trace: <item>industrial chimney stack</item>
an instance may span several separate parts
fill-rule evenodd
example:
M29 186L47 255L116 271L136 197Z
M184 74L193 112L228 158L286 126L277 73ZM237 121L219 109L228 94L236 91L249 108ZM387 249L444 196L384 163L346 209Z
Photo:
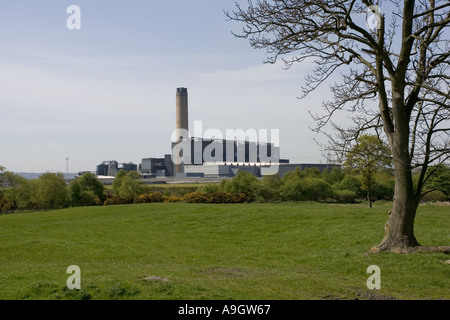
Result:
M182 136L180 130L186 130L187 133L188 131L188 97L187 88L177 88L176 99L176 124L177 140L180 141L180 136Z
M182 137L188 138L187 134L189 129L188 120L188 97L187 88L177 88L176 97L176 138L178 143L184 138ZM176 167L176 173L180 173L184 171L182 167L179 163Z

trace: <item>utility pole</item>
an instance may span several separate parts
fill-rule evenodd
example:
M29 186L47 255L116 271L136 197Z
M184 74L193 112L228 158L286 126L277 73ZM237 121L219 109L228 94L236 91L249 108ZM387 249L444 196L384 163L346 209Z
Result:
M66 179L69 179L69 159L70 158L66 157Z

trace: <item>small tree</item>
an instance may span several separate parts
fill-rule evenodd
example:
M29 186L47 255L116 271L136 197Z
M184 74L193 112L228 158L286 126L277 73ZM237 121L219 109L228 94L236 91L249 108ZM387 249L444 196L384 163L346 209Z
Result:
M367 192L367 196L369 207L372 207L372 191L374 183L374 176L376 172L380 167L389 165L391 164L390 149L375 135L364 134L358 137L355 144L346 154L346 158L345 165L352 168L362 176L363 189Z
M255 175L249 172L239 170L235 176L231 180L226 183L223 190L232 193L244 193L253 197L255 196L258 186L259 182Z
M82 192L80 183L78 179L76 179L72 181L69 186L69 190L70 196L72 203L73 206L79 206L81 203L81 194Z
M116 176L112 185L112 187L114 194L118 195L119 193L119 189L122 183L122 179L127 175L127 172L125 170L121 169L116 175Z
M131 171L121 178L121 183L119 188L118 186L118 192L119 196L128 201L134 201L135 197L141 194L145 193L145 189L140 179L141 177L139 173L135 171Z
M62 173L50 173L48 172L41 175L36 181L35 187L33 191L32 200L38 207L46 209L52 209L64 207L68 205L69 199L69 195L64 176Z
M3 183L6 183L8 188L5 193L5 197L9 204L10 208L9 212L12 213L18 209L19 209L21 200L23 200L29 196L26 192L26 188L27 180L23 177L9 171L6 171L2 174L3 178Z
M93 173L87 172L79 179L80 187L81 187L81 191L91 191L99 200L104 201L105 199L105 189L104 185Z

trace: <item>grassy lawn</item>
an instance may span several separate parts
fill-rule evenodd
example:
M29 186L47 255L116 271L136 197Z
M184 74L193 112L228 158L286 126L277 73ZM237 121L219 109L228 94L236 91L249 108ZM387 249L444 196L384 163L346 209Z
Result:
M369 209L362 205L347 205L308 203L251 204L221 205L174 203L100 207L73 208L61 210L0 216L0 299L296 299L365 299L386 298L409 299L450 299L450 265L443 263L450 258L445 254L426 252L404 255L388 253L366 255L367 250L381 241L390 204L375 203L374 208ZM450 217L449 206L421 206L416 221L416 236L423 246L450 245ZM81 290L67 290L66 281L70 274L65 272L71 264L81 268ZM366 285L369 265L378 265L381 269L381 290L369 290Z

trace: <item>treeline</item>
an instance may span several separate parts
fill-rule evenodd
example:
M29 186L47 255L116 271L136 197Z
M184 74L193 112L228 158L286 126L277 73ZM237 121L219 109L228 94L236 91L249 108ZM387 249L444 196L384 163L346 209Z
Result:
M119 172L111 188L106 188L93 173L87 173L67 184L62 173L46 173L34 180L28 180L9 171L0 172L0 204L0 213L10 213L20 210L36 210L83 206L92 206L160 202L217 203L272 202L287 201L314 201L348 203L367 201L369 196L372 201L383 200L393 201L395 179L389 170L384 169L377 172L369 187L363 177L346 170L336 167L329 172L320 173L318 169L312 168L290 172L281 178L277 176L265 176L260 180L252 174L241 171L233 178L224 180L220 183L203 184L188 186L155 186L143 184L137 172ZM429 168L436 172L429 181L422 201L450 201L450 168L443 166Z

